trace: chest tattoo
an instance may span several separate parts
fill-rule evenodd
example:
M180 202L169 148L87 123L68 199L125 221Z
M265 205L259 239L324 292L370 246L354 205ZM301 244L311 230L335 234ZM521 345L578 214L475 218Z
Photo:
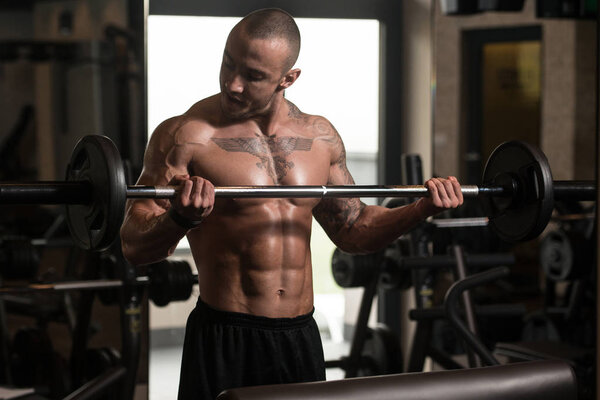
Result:
M259 169L265 169L275 184L279 183L281 179L287 175L288 171L294 167L294 163L287 160L288 155L296 151L311 151L313 139L297 137L278 137L275 135L266 136L255 134L257 137L225 138L212 138L212 141L217 144L220 148L228 152L243 152L248 153L256 157L260 160L256 165Z

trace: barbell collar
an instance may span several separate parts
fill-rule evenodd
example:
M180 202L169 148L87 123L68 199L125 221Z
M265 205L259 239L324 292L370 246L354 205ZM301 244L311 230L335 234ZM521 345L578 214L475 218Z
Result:
M597 197L598 192L594 181L554 181L553 184L554 196L555 200L564 200L587 201L595 201Z
M438 219L434 218L429 222L437 228L452 228L475 227L487 227L489 224L489 217L466 217L464 218L442 218Z

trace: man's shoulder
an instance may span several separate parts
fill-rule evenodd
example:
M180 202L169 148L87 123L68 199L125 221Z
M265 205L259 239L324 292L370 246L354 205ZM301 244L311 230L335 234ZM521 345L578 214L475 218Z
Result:
M287 102L289 110L288 115L291 121L301 126L305 132L314 138L324 138L336 135L335 129L330 121L323 116L314 114L309 114L301 111L295 104L288 100Z
M197 102L190 107L184 114L184 115L198 119L210 120L221 113L219 98L220 94L216 94L209 97L203 99Z
M214 99L215 95L211 97L201 100L193 105L183 114L171 117L160 123L155 130L152 136L158 139L171 140L176 143L182 139L189 139L195 136L204 136L213 132L217 123L216 118L218 114L217 105Z
M198 128L204 124L201 120L188 116L190 115L183 114L166 119L157 126L152 135L152 139L155 140L165 141L167 140L174 141L184 133L189 133L194 130L194 127Z

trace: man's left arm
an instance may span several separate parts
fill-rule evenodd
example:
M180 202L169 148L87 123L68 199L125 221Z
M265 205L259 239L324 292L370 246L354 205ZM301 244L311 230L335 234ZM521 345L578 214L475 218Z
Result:
M424 184L430 190L430 195L406 206L390 209L380 206L366 205L357 198L329 198L321 200L313 210L313 214L336 246L345 251L353 253L365 253L377 251L410 230L426 218L449 208L456 208L464 202L459 182L453 176L446 179L434 178L429 180ZM329 174L328 185L353 185L354 181L346 165L346 155L343 143L337 132L332 128L335 134L328 141L331 146L332 155Z

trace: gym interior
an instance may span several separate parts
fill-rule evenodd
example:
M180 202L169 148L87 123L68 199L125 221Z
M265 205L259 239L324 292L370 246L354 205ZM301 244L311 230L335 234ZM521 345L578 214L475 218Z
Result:
M349 254L337 248L316 221L312 225L311 246L315 317L325 352L327 381L232 389L219 399L312 399L355 398L398 399L600 399L597 390L597 216L599 52L597 0L245 0L5 0L0 3L0 343L0 399L174 399L177 395L186 321L199 298L198 275L189 244L184 238L168 259L149 265L133 266L122 256L119 235L125 204L143 168L144 154L150 135L163 120L186 111L196 101L219 92L219 70L227 34L242 17L259 8L278 7L295 17L303 40L297 64L303 74L285 95L304 112L326 116L338 130L347 151L347 167L357 184L373 189L362 196L364 203L399 208L424 195L410 191L395 195L393 188L415 188L432 176L456 176L464 187L465 204L427 219L377 253Z

